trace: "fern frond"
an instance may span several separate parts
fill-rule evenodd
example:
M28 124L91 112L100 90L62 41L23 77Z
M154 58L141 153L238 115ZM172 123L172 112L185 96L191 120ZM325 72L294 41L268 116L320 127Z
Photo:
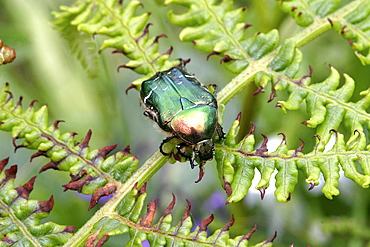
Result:
M318 26L320 21L319 20L325 20L325 18L330 22L330 26L345 38L348 40L361 62L365 65L370 64L370 37L369 39L370 33L369 29L370 21L370 5L369 1L363 0L357 1L353 1L342 8L337 10L338 7L341 1L335 0L324 1L326 0L308 1L287 0L289 1L279 1L282 10L289 14L294 18L298 25L305 26Z
M308 26L313 23L316 16L320 17L324 17L334 12L338 7L341 2L340 0L327 0L329 1L321 0L308 0L304 1L294 0L289 0L285 1L279 1L279 6L280 4L281 9L290 15L294 18L298 25L303 26Z
M71 226L64 226L56 224L52 222L47 222L40 225L40 221L48 216L54 205L53 196L47 201L28 200L29 195L32 191L34 182L36 177L31 178L27 183L22 186L15 188L14 183L17 171L17 166L13 165L8 169L4 170L9 160L5 159L0 162L0 192L0 246L60 246L66 242L72 235L75 227Z
M334 18L329 20L332 22L333 28L337 31L346 39L347 39L351 46L355 51L356 56L359 58L363 65L370 65L370 9L370 5L369 1L359 1L358 7L349 12L345 14L343 18L337 19Z
M77 17L78 13L72 11L68 12L67 11L60 13L54 13L55 20L52 23L55 28L61 35L64 39L69 41L69 48L74 55L75 53L78 60L79 60L82 66L86 71L88 76L92 78L98 76L98 57L96 41L92 40L91 35L78 31L75 26L71 25L71 22Z
M61 133L58 127L59 120L49 126L48 119L48 111L45 105L36 111L33 101L27 109L23 111L21 101L15 102L11 93L8 90L10 85L6 84L0 91L0 129L12 132L13 141L16 149L22 147L39 150L30 158L32 159L38 156L46 156L52 161L43 167L40 172L51 169L71 172L72 181L63 187L67 189L76 190L85 194L94 194L89 208L93 207L101 196L113 193L120 185L126 181L137 168L138 164L137 158L130 153L128 148L113 155L107 156L115 147L116 145L109 146L98 150L90 150L88 144L92 133L90 130L85 138L81 143L77 143L75 139L76 132L66 133ZM22 144L18 145L15 142L19 139L23 139Z
M180 26L187 26L180 34L180 39L184 41L192 41L199 50L209 54L208 57L212 55L218 55L223 56L221 60L227 69L235 73L239 73L245 69L250 65L255 66L258 70L262 68L260 64L255 64L254 61L260 60L268 54L274 51L278 54L276 57L270 57L264 60L265 66L269 66L269 70L280 71L285 70L289 71L289 76L294 76L298 69L302 57L300 52L296 48L296 44L294 39L287 39L279 51L275 51L279 40L279 35L277 30L273 30L267 33L258 33L251 37L246 37L245 30L251 25L244 23L246 15L246 8L241 8L233 10L233 1L227 0L221 1L220 5L216 5L216 1L210 1L204 0L195 2L190 0L183 1L167 0L165 4L176 3L190 8L185 14L178 15L170 11L168 15L171 22Z
M250 135L237 145L233 139L225 141L225 145L233 149L229 150L220 147L220 151L216 153L216 159L220 162L218 166L220 179L229 197L228 202L240 201L250 189L255 167L260 170L262 179L257 188L263 191L268 185L272 173L277 169L276 184L277 189L275 195L279 201L288 201L298 180L298 169L306 174L306 182L313 186L318 184L318 179L321 171L326 182L322 190L326 197L330 198L334 195L338 195L339 165L343 169L344 175L366 189L370 184L369 161L369 149L365 127L369 128L370 115L367 111L370 105L370 94L369 89L360 93L364 97L357 102L348 102L353 94L355 84L352 78L344 74L345 81L340 88L340 74L331 66L331 73L329 77L320 83L310 84L312 71L307 75L298 80L290 79L286 77L260 72L256 74L255 78L260 92L270 83L272 90L270 101L276 96L276 92L280 90L289 92L287 101L280 100L277 104L283 111L300 109L302 103L306 102L306 108L309 115L309 120L303 122L307 127L316 128L316 135L319 140L311 153L300 156L301 149L293 150L288 150L284 140L278 149L272 153L267 153L266 146L254 151L254 136ZM349 136L346 142L342 134L336 133L337 139L333 149L328 152L324 151L333 133L332 130L337 130L342 125L348 130ZM357 169L357 164L361 166L362 174ZM234 155L236 151L240 149L241 155ZM234 130L230 132L233 137L233 132L238 130L234 126Z
M147 76L139 80L144 80L144 78L148 78L156 72L168 69L179 64L179 61L171 61L168 59L172 50L170 49L164 53L158 53L158 39L166 35L160 35L149 38L149 27L151 24L147 22L151 13L145 13L140 15L136 15L136 9L143 4L138 1L128 1L128 3L117 0L105 1L101 0L85 1L78 1L75 6L70 7L62 6L59 13L55 12L53 13L55 20L53 23L63 33L68 37L70 32L75 33L82 33L91 35L100 34L107 36L99 50L101 51L107 48L113 48L117 52L124 54L130 61L126 64L119 67L129 68L138 73ZM68 29L62 28L69 25ZM74 41L69 39L72 43Z
M127 233L130 235L130 239L125 246L141 246L142 241L148 241L151 246L166 246L173 245L184 246L188 245L205 246L250 246L249 241L253 233L257 230L257 226L249 233L243 236L239 236L234 238L230 238L229 229L234 224L234 217L224 228L216 230L213 234L207 234L208 225L213 221L214 216L212 215L208 218L204 220L194 229L190 214L190 210L191 206L189 201L182 218L176 225L172 225L172 211L176 202L175 195L164 213L159 219L157 223L153 223L156 210L157 199L151 202L147 206L147 212L141 216L141 213L146 196L145 187L139 190L135 188L127 195L117 208L117 213L111 213L107 215L94 225L87 242L93 244L102 243L107 240L109 236ZM276 235L270 239L263 241L264 246L271 246Z
M366 138L364 132L360 130L355 131L356 138L351 138L346 142L343 134L333 130L328 134L334 135L336 139L334 146L328 151L323 151L326 145L318 135L319 141L310 153L305 154L301 152L304 145L303 140L301 146L294 150L288 150L284 135L282 142L274 152L268 152L267 145L268 139L264 135L264 141L260 147L255 149L254 125L249 134L238 143L235 142L235 137L238 132L240 118L237 118L234 122L224 141L223 145L219 144L216 145L216 158L218 165L219 176L223 186L228 196L228 202L236 202L242 199L248 192L254 177L256 167L262 176L256 188L261 192L262 199L268 186L272 175L277 169L276 180L276 188L275 195L278 201L285 202L289 201L296 185L298 181L298 171L302 172L306 178L306 182L310 185L310 189L319 184L320 173L322 173L325 181L322 191L327 198L332 199L332 197L339 194L338 185L340 166L345 176L364 188L368 188L370 184L370 171L369 162L370 154L368 146L366 146ZM358 164L362 171L362 173L357 169Z
M231 1L225 0L216 6L216 1L185 1L167 0L165 4L174 3L179 4L189 8L185 14L177 15L170 11L169 18L174 24L182 26L192 26L184 28L180 34L180 38L185 41L192 41L198 49L211 55L217 54L224 58L220 59L231 72L241 73L218 94L219 103L225 104L233 97L246 85L252 81L257 81L262 87L271 80L271 77L289 81L295 76L299 69L302 59L302 53L298 48L329 30L333 28L352 39L351 43L359 56L363 61L367 60L359 52L367 52L369 45L368 20L368 1L364 0L354 1L336 10L339 1L281 1L284 8L295 13L296 9L295 5L299 6L297 18L304 18L304 22L310 23L313 18L314 23L293 37L285 40L281 46L277 46L279 35L275 29L265 34L259 33L251 37L246 37L241 27L249 27L243 22L245 15L245 9L241 8L236 10L232 10ZM230 18L234 12L238 13L235 19ZM328 15L323 18L319 15Z
M277 105L284 111L300 109L302 102L306 101L306 106L310 119L302 123L312 128L316 128L319 140L311 153L307 154L301 154L302 147L295 150L288 150L284 139L275 152L267 153L266 145L254 151L254 137L253 132L242 140L238 145L233 138L238 129L235 125L225 141L225 145L233 149L226 151L222 147L215 158L220 162L219 166L220 178L229 197L228 202L238 201L243 198L249 190L254 173L254 167L261 172L261 180L257 188L263 191L268 187L271 176L274 171L278 170L276 177L276 196L279 201L288 201L298 180L298 169L306 175L306 182L313 186L318 184L318 179L321 171L326 181L322 190L326 197L330 198L339 194L338 183L340 165L344 172L344 175L366 189L370 183L369 159L370 154L364 127L370 120L370 114L366 111L370 105L370 94L368 89L361 93L364 97L357 102L348 102L354 91L354 82L349 76L344 74L345 80L344 84L339 88L340 78L338 71L331 67L331 75L322 82L310 85L311 74L294 83L292 81L276 79L272 82L271 78L259 81L265 82L269 81L272 86L272 100L277 90L287 90L289 94L287 101L278 101ZM324 151L335 129L339 129L342 122L350 135L346 142L343 135L335 132L336 142L333 148L328 152ZM357 163L361 166L362 174L357 170ZM234 152L243 153L235 156Z
M311 80L310 75L304 77L300 80L292 83L287 83L278 80L272 87L274 92L278 90L287 90L289 94L287 101L278 101L276 105L284 111L289 110L296 110L300 108L300 104L305 100L310 119L302 123L312 128L317 128L317 135L321 136L321 141L324 145L330 140L330 129L338 129L341 123L344 122L345 126L351 134L351 140L358 138L358 132L364 132L363 126L370 120L370 114L366 112L370 104L370 95L368 90L361 93L364 97L356 103L352 102L348 102L353 94L355 83L352 78L344 73L345 82L339 89L340 79L340 74L335 68L331 67L331 73L329 77L322 82L309 85ZM320 146L319 151L323 151L324 147Z
M245 35L245 29L250 26L244 23L246 12L246 8L240 8L233 11L233 1L222 1L219 5L215 5L216 1L197 1L187 0L183 1L167 0L164 4L176 3L189 8L186 13L179 15L170 11L168 15L169 19L173 24L185 27L180 34L181 41L192 41L198 49L210 55L218 54L223 56L222 60L230 71L238 73L247 67L252 57L258 58L275 47L278 40L276 30L268 34L263 34L247 39ZM260 37L263 37L264 42L257 44ZM261 49L258 55L253 52L258 49ZM252 46L249 50L245 47Z

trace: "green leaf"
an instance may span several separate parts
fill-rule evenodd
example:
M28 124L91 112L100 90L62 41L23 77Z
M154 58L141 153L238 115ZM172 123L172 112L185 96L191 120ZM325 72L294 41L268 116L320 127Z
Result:
M86 243L92 244L103 243L111 236L125 233L129 233L130 238L125 246L141 246L142 241L147 240L151 246L185 245L194 244L201 246L204 245L229 246L248 246L249 240L257 228L257 226L247 235L230 238L229 229L233 224L235 219L233 217L225 227L216 230L212 233L208 235L206 232L209 224L213 221L213 215L201 222L199 226L192 230L193 226L190 211L191 206L189 200L182 219L175 225L172 224L173 218L172 214L176 201L175 195L162 216L154 223L154 215L157 210L156 205L159 200L154 200L147 205L147 211L143 216L141 212L144 206L144 201L146 197L145 186L139 190L135 188L122 200L118 208L119 215L115 212L106 213L102 212L103 216L92 228ZM264 241L272 243L272 239Z
M368 28L370 24L370 2L365 0L360 1L353 1L353 7L348 9L343 15L344 18L338 18L337 16L329 17L333 28L335 30L339 33L347 40L348 40L351 46L355 51L356 56L358 57L363 65L370 65L370 49L369 51L370 43L370 29Z
M4 100L0 104L0 130L12 131L12 136L14 140L23 139L23 143L15 148L24 147L39 150L31 157L45 156L50 158L51 162L45 165L41 170L55 169L63 171L69 171L72 176L72 181L64 186L65 188L75 190L85 194L93 194L93 198L90 207L94 206L101 196L112 193L136 171L139 162L136 157L131 154L127 148L110 156L107 155L114 149L116 145L109 146L98 150L90 150L88 145L92 132L88 132L84 140L80 143L76 142L75 137L76 133L61 133L58 127L59 120L49 126L48 121L48 111L46 105L37 110L32 103L23 113L21 101L15 102L11 94L8 93L9 85L7 84L0 90L0 99Z
M0 232L1 246L60 246L66 242L72 235L75 227L58 225L52 222L47 222L40 225L40 221L46 218L53 207L54 203L53 196L47 201L28 200L28 198L33 189L33 185L36 177L31 178L25 185L15 188L14 181L17 171L17 166L13 166L6 170L3 170L9 159L0 161L0 169L1 171L0 178Z
M267 137L260 148L254 149L254 125L249 134L236 145L232 139L236 137L239 127L239 120L237 119L228 133L226 138L223 143L215 146L218 165L219 177L228 196L227 202L236 202L244 198L248 192L254 175L255 166L261 174L261 179L255 189L261 190L261 196L264 197L264 190L268 188L270 179L274 171L277 170L276 179L276 188L275 195L278 201L285 202L289 201L296 185L298 181L298 171L302 171L306 179L306 183L310 184L310 189L319 184L320 173L322 173L325 181L322 191L326 197L330 199L339 194L338 185L340 166L343 170L345 176L364 188L368 188L370 183L370 170L366 161L370 159L370 154L366 145L366 139L363 131L356 130L354 134L356 138L350 138L346 144L343 134L333 130L329 132L329 138L334 132L336 139L334 146L328 151L324 151L327 142L321 138L311 152L306 154L302 153L303 144L298 148L294 150L288 150L285 140L285 136L277 149L273 152L268 153L266 147L268 141ZM357 162L359 162L362 172L358 171Z
M223 61L227 63L227 68L233 72L238 73L247 67L251 58L250 54L257 49L262 48L259 54L252 54L256 57L261 56L274 46L276 39L271 40L269 39L277 35L274 31L269 34L259 34L252 38L246 39L245 34L245 29L249 26L244 23L246 12L246 8L241 8L233 10L233 2L229 0L225 0L216 5L216 1L194 1L190 0L180 1L166 0L165 4L177 3L189 8L187 12L182 14L176 14L170 10L168 17L173 24L181 26L186 26L180 34L180 39L184 41L192 41L199 50L209 54L219 54L223 56Z
M280 7L281 5L282 10L291 15L299 25L303 26L307 26L313 23L316 16L320 17L324 17L333 12L337 9L341 1L339 0L309 0L305 1L293 0L286 1L279 1Z
M107 1L99 0L93 1L77 1L73 7L61 6L61 12L53 12L54 19L53 24L56 28L70 43L73 52L76 53L83 65L89 69L89 71L93 71L95 66L91 62L95 61L96 54L95 45L92 40L92 36L98 34L107 36L104 40L99 50L102 51L108 48L114 48L116 53L121 53L131 60L128 63L119 67L129 68L140 74L145 76L137 81L132 85L139 87L141 81L148 78L158 71L162 71L179 64L179 61L172 61L168 59L172 50L162 53L158 53L158 39L164 36L160 35L149 37L149 27L148 20L151 13L144 13L136 16L136 9L142 5L139 1L130 1L122 3L118 0ZM76 39L71 39L71 34Z
M338 88L340 81L340 76L337 70L331 67L331 74L327 79L319 83L308 85L310 81L309 77L307 77L294 83L288 82L288 88L289 98L285 101L278 101L278 106L282 108L282 111L299 109L302 102L306 100L307 109L310 119L304 122L308 127L315 128L317 127L317 133L321 138L323 144L325 144L329 141L331 129L338 129L343 120L347 124L349 120L351 123L346 125L354 135L354 130L363 131L363 127L362 126L366 120L364 119L370 120L364 109L368 104L369 96L366 94L364 98L357 103L347 102L352 96L355 85L353 79L346 75L344 75L345 81L342 87ZM276 90L280 90L284 87L277 87L280 82L273 86ZM348 119L351 116L351 120Z
M99 58L97 50L97 46L95 41L91 39L91 35L81 32L77 29L75 25L70 25L75 22L75 20L78 16L78 15L82 10L82 5L76 6L70 9L68 9L72 11L67 11L58 13L53 11L54 19L55 19L52 23L55 28L62 36L64 38L69 41L69 47L72 53L74 53L80 62L83 67L91 78L98 76L98 64ZM60 9L68 10L65 6Z

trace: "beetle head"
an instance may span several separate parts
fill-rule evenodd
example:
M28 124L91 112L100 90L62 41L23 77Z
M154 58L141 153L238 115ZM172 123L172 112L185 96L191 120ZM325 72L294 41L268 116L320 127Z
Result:
M202 162L202 163L212 159L213 158L214 150L214 146L213 142L209 139L205 139L195 144L194 151L196 157L199 157L200 162Z

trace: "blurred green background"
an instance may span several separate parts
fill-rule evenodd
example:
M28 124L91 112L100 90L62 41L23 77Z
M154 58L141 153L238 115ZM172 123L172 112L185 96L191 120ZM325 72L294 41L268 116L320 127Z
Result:
M60 5L70 5L72 1L15 0L0 2L0 37L6 45L16 48L17 58L13 63L0 67L0 83L9 82L15 97L24 96L23 104L25 108L34 99L38 100L37 107L47 104L49 108L50 125L56 120L66 120L60 124L62 132L76 132L81 140L90 128L94 132L89 146L94 149L118 143L117 151L128 145L142 163L157 149L165 135L157 131L153 123L144 117L137 91L131 90L126 96L125 89L140 76L129 70L122 69L117 72L117 67L128 62L121 54L112 54L107 49L98 55L98 77L90 78L70 51L66 42L50 25L52 11L58 11ZM148 183L148 201L160 198L157 216L163 212L172 198L171 192L177 196L177 204L174 223L180 219L186 206L185 199L192 201L192 215L196 224L214 212L216 220L210 226L211 230L223 227L234 213L236 221L231 230L232 236L249 233L255 222L259 227L250 242L255 243L271 237L277 231L276 246L287 246L291 244L298 246L370 246L369 221L369 191L361 188L345 178L341 179L339 187L341 194L332 200L326 199L322 194L319 186L308 192L309 185L305 183L302 175L290 202L284 204L276 201L272 181L264 200L260 200L259 192L252 187L247 197L242 202L224 206L226 197L218 180L214 162L208 162L205 177L198 185L194 183L198 175L198 169L191 170L188 163L166 164ZM20 166L15 186L21 186L33 176L38 176L31 199L46 200L54 194L55 206L47 220L61 224L82 226L95 210L87 211L90 196L84 196L72 191L63 192L61 185L68 183L70 174L50 170L38 175L40 168L49 161L41 157L28 161L34 151L20 149L14 154L10 133L0 132L0 159L10 156L10 163ZM256 136L262 133L268 135L270 151L282 140L277 134L281 132L285 133L290 148L297 148L300 144L299 137L306 142L304 152L310 152L314 144L314 130L299 124L308 118L304 109L284 115L274 104L287 95L280 92L273 102L267 103L270 91L256 96L251 95L257 89L252 85L228 104L223 122L225 132L240 111L243 115L241 136L249 131L251 120L257 125ZM192 58L186 68L193 73L205 84L215 83L221 88L235 76L219 65L219 58L215 56L206 61L206 55L196 50L192 43L183 43L178 40L180 28L170 24L166 17L170 7L180 12L184 10L175 6L163 6L162 1L143 0L142 12L152 11L150 20L154 25L150 27L150 35L166 34L169 38L160 40L161 51L165 52L171 46L175 47L171 58ZM313 82L319 82L329 75L329 64L354 78L357 84L353 101L359 100L358 93L369 86L370 70L360 64L347 41L334 32L329 32L302 48L304 59L300 74L308 74L308 65L313 67ZM246 6L248 10L246 23L253 25L246 31L248 36L257 32L267 32L276 27L280 32L282 41L301 30L290 17L281 12L274 0L250 0L246 1L235 1L235 7ZM125 237L119 236L110 239L105 246L119 246ZM102 37L94 36L97 47L101 44Z

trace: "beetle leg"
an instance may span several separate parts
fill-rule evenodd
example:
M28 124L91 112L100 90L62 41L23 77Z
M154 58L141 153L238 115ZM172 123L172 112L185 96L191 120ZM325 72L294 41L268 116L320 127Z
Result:
M147 109L149 110L145 110L143 114L145 114L143 115L151 119L152 120L156 121L156 123L158 119L158 115L155 111L151 110Z
M207 88L210 93L213 94L214 97L216 97L218 86L215 84L209 84Z
M191 169L195 169L193 168L197 165L194 164L194 158L192 157L191 156L190 161Z
M149 118L153 119L152 115L148 112L150 111L145 111L144 110L143 115Z
M169 156L171 153L167 153L163 151L163 145L173 139L175 136L171 136L169 137L168 137L161 142L163 143L161 143L159 148L161 153L165 156Z
M225 132L224 134L223 129L221 125L217 123L216 128L217 133L221 140L224 139L225 139Z
M187 152L182 150L182 148L188 146L188 144L187 144L183 142L183 143L178 144L176 147L181 156L186 157L184 158L189 159L192 170L196 166L194 162L195 159L194 159L193 155Z

